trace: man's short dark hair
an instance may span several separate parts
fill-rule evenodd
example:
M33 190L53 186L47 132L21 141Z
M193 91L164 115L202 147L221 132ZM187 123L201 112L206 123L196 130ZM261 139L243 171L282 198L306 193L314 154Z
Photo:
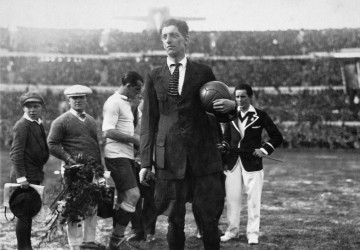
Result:
M189 30L189 28L186 22L182 20L171 18L172 19L168 19L163 22L160 28L160 34L161 34L164 27L172 26L176 26L177 27L179 31L182 35L184 37L188 36Z
M235 88L234 93L237 90L246 90L247 95L249 96L247 97L252 97L253 95L253 91L250 85L245 83L239 83Z
M143 79L137 72L133 71L127 71L123 76L121 79L122 81L122 85L126 85L128 83L133 86L136 85L137 85L137 81L139 81L143 82Z

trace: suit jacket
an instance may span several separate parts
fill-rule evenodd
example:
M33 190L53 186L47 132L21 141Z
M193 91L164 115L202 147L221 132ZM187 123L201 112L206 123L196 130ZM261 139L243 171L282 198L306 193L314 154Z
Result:
M233 119L230 123L225 124L224 129L224 134L223 139L229 144L230 148L239 148L241 153L230 151L224 158L225 163L230 171L233 169L239 157L240 156L244 169L249 172L263 169L262 158L256 157L252 155L255 149L263 147L267 151L269 155L282 143L283 139L282 135L272 120L267 113L259 109L255 109L255 112L248 112L248 119L245 128L244 136L242 139L238 125L238 116ZM264 128L268 134L269 140L262 144L262 133Z
M184 177L188 165L192 174L199 176L222 171L221 156L217 148L217 132L211 124L209 118L201 104L199 93L201 86L205 83L215 80L215 76L208 66L188 60L187 66L184 79L184 83L181 95L175 97L167 95L170 72L166 64L150 72L145 83L143 111L142 115L141 128L140 158L142 167L148 167L154 165L156 169L156 174L159 179L180 179Z
M21 118L15 125L13 129L13 138L11 147L10 156L12 163L12 167L11 176L13 180L24 176L30 181L42 181L44 173L43 172L43 166L47 161L49 157L49 150L47 145L46 140L45 132L41 124L40 126L35 122L31 122L25 118Z

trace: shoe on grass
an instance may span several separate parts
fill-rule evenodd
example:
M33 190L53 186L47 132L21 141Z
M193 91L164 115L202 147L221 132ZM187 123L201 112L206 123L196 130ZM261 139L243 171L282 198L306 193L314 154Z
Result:
M116 239L112 237L111 238L107 250L135 250L136 248L131 246L131 244L126 240L128 239L124 237L118 238L120 239Z
M201 230L197 229L196 232L196 238L201 239L203 235L202 234Z
M80 244L80 249L87 250L93 249L96 250L104 250L106 249L105 245L99 244L101 243L91 242L83 242L81 246Z
M234 239L238 238L238 235L233 233L227 232L222 236L220 238L221 242L226 242L232 239Z
M156 239L154 234L147 234L146 238L146 242L150 243L151 242L155 241Z
M134 234L136 233L132 234L129 236L128 236L126 240L129 241L140 241L144 240L144 238L143 234Z
M248 238L248 244L251 245L258 245L259 244L258 237L257 237L252 236Z

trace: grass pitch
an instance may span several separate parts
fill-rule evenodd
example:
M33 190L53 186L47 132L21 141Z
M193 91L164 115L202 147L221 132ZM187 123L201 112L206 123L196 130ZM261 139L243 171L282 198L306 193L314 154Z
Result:
M334 151L326 150L278 150L271 156L284 160L284 164L265 159L264 162L265 180L262 197L260 239L260 245L248 247L245 234L247 215L247 209L245 206L242 213L240 238L221 244L221 249L343 249L360 249L360 211L359 207L360 195L360 152L352 150L338 150ZM165 216L160 216L157 222L155 242L151 243L140 242L133 245L137 249L167 249L166 236L167 225ZM0 249L16 249L15 223L6 221L4 216L0 215L1 230L0 235ZM186 249L203 249L202 242L195 237L196 226L191 211L191 206L189 203L186 218ZM97 241L107 244L112 230L112 219L98 219ZM59 168L59 162L52 157L46 167L46 184L50 190L59 177L53 173ZM10 165L7 151L1 151L1 172L0 187L2 188L8 180ZM67 249L68 247L65 234L60 234L41 249ZM32 241L35 250L38 245L41 236L48 230L41 224L35 222L33 226ZM222 231L226 230L227 224L225 210L218 226ZM51 197L47 202L51 202ZM1 211L5 210L1 206Z

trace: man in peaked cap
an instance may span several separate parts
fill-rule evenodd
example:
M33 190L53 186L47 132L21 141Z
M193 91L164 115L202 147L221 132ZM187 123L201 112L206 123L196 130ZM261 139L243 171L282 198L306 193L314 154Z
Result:
M81 154L85 160L89 157L94 158L101 165L101 156L95 119L91 116L85 113L87 101L87 95L92 93L91 89L82 85L74 85L65 89L64 94L69 98L70 110L61 115L52 122L48 138L48 143L51 154L63 161L63 166L70 166L75 164L76 156ZM95 242L97 215L95 212L94 215L85 219L86 220L76 223L69 223L67 228L68 232L68 241L71 249L78 249L82 248L91 249L99 249L101 246Z
M92 90L89 87L81 85L74 85L69 87L64 90L64 94L69 97L76 96L85 96L89 94L92 94Z
M43 98L39 93L35 92L28 92L21 95L21 96L19 101L21 106L24 107L25 104L31 102L40 103L43 107L45 103Z
M21 189L28 189L30 184L34 184L38 185L43 181L44 175L43 168L49 157L49 150L47 145L45 132L41 118L44 107L44 99L38 92L28 92L21 95L19 100L24 112L23 116L18 120L14 126L12 136L12 143L10 153L10 158L12 163L11 176L12 182L16 182L20 184ZM28 214L15 214L18 218L16 225L16 233L18 249L31 249L31 238L32 216Z

